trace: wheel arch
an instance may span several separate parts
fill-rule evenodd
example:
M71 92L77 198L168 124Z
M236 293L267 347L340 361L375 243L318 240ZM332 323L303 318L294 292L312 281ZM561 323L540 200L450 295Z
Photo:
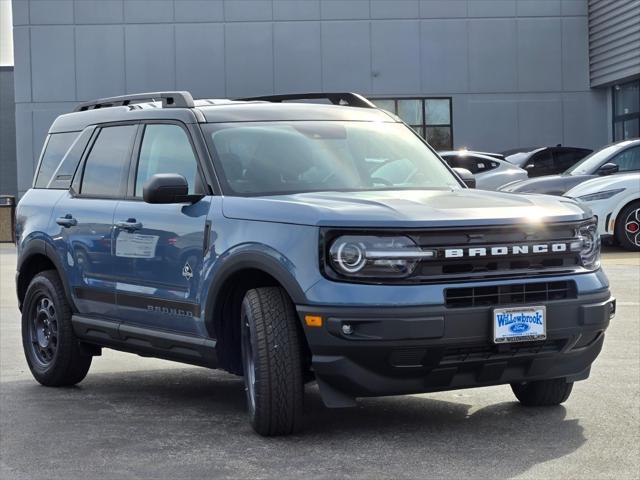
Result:
M204 321L208 333L211 337L216 339L216 347L219 366L232 373L242 374L241 360L239 355L240 335L239 323L240 315L240 306L246 292L251 289L268 286L277 286L282 288L288 295L294 305L304 303L304 294L294 277L275 257L263 251L243 251L223 260L223 265L216 273L208 290L204 313Z
M621 201L616 208L612 213L610 218L610 222L612 222L613 226L612 230L614 235L615 235L619 217L620 213L626 208L630 205L635 202L640 202L640 196L634 196L627 198L626 197L622 203Z
M18 260L16 279L16 289L19 309L21 310L28 286L35 275L46 270L55 270L63 285L65 296L73 311L76 311L67 279L63 273L64 269L61 264L57 256L53 253L52 248L43 239L32 239L21 253Z

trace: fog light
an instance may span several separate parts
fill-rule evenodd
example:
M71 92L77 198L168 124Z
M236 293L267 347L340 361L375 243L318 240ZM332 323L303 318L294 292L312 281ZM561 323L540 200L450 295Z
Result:
M345 324L342 326L342 330L343 334L347 335L351 335L353 333L353 329L351 325L349 324Z

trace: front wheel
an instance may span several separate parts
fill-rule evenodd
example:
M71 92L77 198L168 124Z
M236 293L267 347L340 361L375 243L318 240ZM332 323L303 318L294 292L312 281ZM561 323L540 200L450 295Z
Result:
M71 310L67 302L62 284L55 271L43 271L35 276L30 283L25 296L22 312L22 333L23 347L28 365L35 379L44 386L69 386L78 383L86 377L93 357L83 351L81 346L73 331L71 320Z
M558 405L566 401L569 397L573 386L573 382L567 382L565 378L560 378L556 379L544 380L530 382L516 383L510 384L513 392L522 405L529 406L551 406Z
M294 308L285 291L277 287L266 287L249 290L243 299L241 311L241 346L245 388L250 420L255 431L263 436L284 435L293 433L301 427L302 420L304 388L302 366L302 348L301 333Z

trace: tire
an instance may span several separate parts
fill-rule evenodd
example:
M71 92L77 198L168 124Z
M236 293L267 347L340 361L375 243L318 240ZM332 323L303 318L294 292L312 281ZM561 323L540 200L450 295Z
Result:
M70 307L66 299L62 284L56 272L51 270L38 273L32 280L26 293L22 311L22 338L24 351L28 365L35 379L43 385L55 387L75 385L84 379L91 365L92 356L84 352L72 328Z
M267 287L249 290L243 299L241 311L241 333L242 361L249 416L252 427L259 434L265 436L286 435L298 431L302 426L304 386L303 380L301 331L293 305L285 291L278 287Z
M620 246L625 250L634 251L640 251L640 201L635 201L624 207L618 215L615 228L615 237Z
M558 405L566 401L569 397L573 386L573 382L567 382L565 378L554 379L510 384L513 392L521 404L527 406L551 406Z

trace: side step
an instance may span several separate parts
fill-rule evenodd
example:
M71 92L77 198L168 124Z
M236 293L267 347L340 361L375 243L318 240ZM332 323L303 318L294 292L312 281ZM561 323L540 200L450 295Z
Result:
M125 324L119 321L73 314L72 321L75 335L84 342L140 355L154 357L211 368L216 368L217 364L216 351L216 341L213 339L195 336Z

